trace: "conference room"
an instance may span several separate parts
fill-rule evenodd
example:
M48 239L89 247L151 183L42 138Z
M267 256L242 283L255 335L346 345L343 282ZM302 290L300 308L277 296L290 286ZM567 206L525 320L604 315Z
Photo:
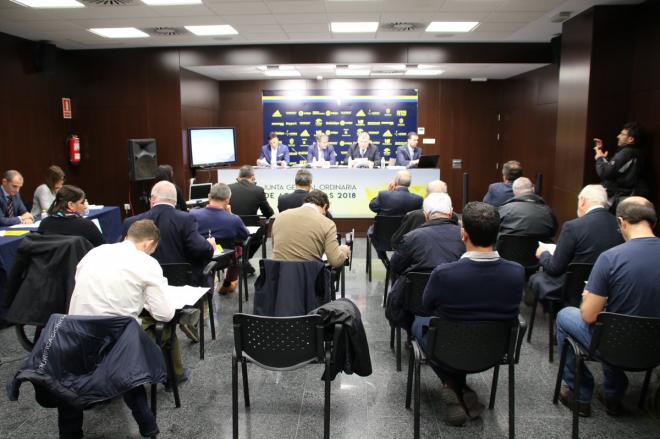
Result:
M140 382L160 437L572 437L660 437L660 375L653 361L628 373L621 417L613 407L601 368L602 356L582 352L593 375L581 373L581 387L595 387L593 399L563 393L575 356L560 329L568 308L580 307L581 296L569 302L533 294L554 250L560 254L574 222L590 216L597 185L604 185L616 244L633 239L640 222L659 232L649 213L626 216L624 196L641 196L658 206L660 156L657 152L660 61L660 3L656 0L455 0L244 0L51 0L0 0L0 158L2 177L0 239L0 377L9 384L28 363L38 367L49 339L56 340L56 316L67 315L57 329L76 318L69 309L77 263L104 247L82 242L80 257L56 273L70 287L57 311L43 311L37 324L5 319L16 284L28 247L62 249L43 229L71 218L106 244L136 243L135 276L160 269L169 282L176 313L168 326L127 313L127 324L155 356L148 361L159 370ZM497 236L498 259L522 264L524 280L516 306L521 319L505 337L513 346L488 365L471 369L462 393L447 394L448 382L436 365L415 367L433 354L414 335L412 304L404 324L393 323L391 302L414 289L413 263L401 256L436 241L423 236L433 222L449 227L454 257L444 261L444 249L436 251L418 293L423 294L430 273L437 265L470 260L466 219L487 214L492 184L507 186L508 198L524 197L551 210L554 224L550 233L525 240L527 260L508 253ZM323 351L312 364L291 371L240 355L237 334L255 321L238 321L236 314L280 316L264 311L268 274L281 260L311 260L294 255L313 250L329 281L322 298L290 273L284 282L307 300L292 317L343 305L362 323L370 366L362 375L347 362L325 388ZM68 437L58 430L57 402L45 407L33 384L24 382L17 401L2 399L0 436L14 438ZM102 380L110 396L84 405L84 436L103 438L155 436L138 421L131 392L115 392ZM190 270L177 282L164 260L174 234L155 219L163 204L176 205L176 227L194 227L197 233L186 242ZM619 195L608 182L626 172L638 169L646 186ZM645 151L630 167L607 174L627 141ZM354 331L330 327L317 348L332 350ZM391 214L382 210L390 193L409 199L410 207ZM220 209L235 235L223 235L207 212ZM299 235L334 236L312 250ZM56 275L29 277L34 284L51 291ZM477 344L465 347L465 362L487 350ZM119 256L98 263L110 274ZM259 200L244 212L240 200L253 196ZM281 201L292 194L298 205L284 210ZM591 282L589 271L582 275L579 293ZM645 341L656 329L636 334L627 336ZM503 227L506 208L494 206ZM240 389L248 372L250 395ZM158 236L143 221L156 223ZM656 341L644 354L658 351ZM597 263L596 258L568 263Z

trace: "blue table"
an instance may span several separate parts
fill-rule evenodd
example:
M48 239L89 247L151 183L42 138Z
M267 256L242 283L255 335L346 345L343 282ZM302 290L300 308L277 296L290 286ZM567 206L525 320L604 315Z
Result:
M122 231L122 226L120 212L118 207L109 206L89 211L88 219L98 219L104 237L107 243L112 243L118 242L121 237ZM27 234L20 236L14 236L10 237L0 236L0 305L1 305L4 299L4 288L15 259L17 250L23 239ZM0 322L0 324L3 320L6 310L0 306ZM21 230L21 228L10 229L3 226L0 230ZM33 232L34 229L27 229Z

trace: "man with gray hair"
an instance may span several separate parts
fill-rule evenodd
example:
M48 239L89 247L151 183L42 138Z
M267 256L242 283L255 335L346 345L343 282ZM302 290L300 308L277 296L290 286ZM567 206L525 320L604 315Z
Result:
M209 201L207 207L200 209L193 209L190 213L197 221L197 227L200 235L205 236L212 237L225 248L234 249L234 243L245 241L250 234L239 216L232 214L230 205L231 193L229 186L224 183L217 183L212 186L208 197ZM222 295L235 291L239 274L239 267L231 267L227 271L224 281L218 292Z
M541 240L550 238L555 235L557 228L557 221L551 209L545 202L542 197L534 193L534 186L528 178L524 177L520 177L513 182L512 187L514 197L505 202L499 209L499 214L501 219L500 228L500 235L532 236Z
M532 275L529 280L530 290L540 299L558 297L565 281L565 273L570 263L594 263L601 253L624 242L622 237L618 230L616 218L607 210L607 194L603 185L586 185L577 196L577 218L564 223L561 230L558 243L554 251L545 246L539 246L536 254L543 271Z
M459 225L451 219L453 212L451 199L447 193L430 193L423 202L423 214L427 222L403 236L402 242L390 260L390 269L395 280L388 298L386 316L393 325L409 330L415 315L406 313L403 309L404 303L405 274L411 272L430 272L438 265L449 262L457 261L465 251L465 246L461 238Z
M392 248L396 250L399 246L404 235L424 224L426 220L423 209L418 209L407 213L404 217L400 226L392 236L391 241ZM434 193L446 193L448 192L446 183L441 180L433 180L427 184L426 192L427 196ZM458 226L458 217L453 212L452 219Z
M512 188L512 185L514 181L523 175L523 169L518 161L513 160L505 162L502 168L502 182L494 183L490 185L486 194L483 199L483 201L497 208L504 204L506 201L514 196Z

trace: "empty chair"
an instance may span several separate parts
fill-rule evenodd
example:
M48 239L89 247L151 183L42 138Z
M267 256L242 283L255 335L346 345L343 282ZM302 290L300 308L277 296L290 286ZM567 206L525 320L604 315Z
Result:
M497 241L496 248L501 257L505 259L517 262L525 268L527 278L537 270L539 265L535 253L538 246L539 239L533 236L499 235Z

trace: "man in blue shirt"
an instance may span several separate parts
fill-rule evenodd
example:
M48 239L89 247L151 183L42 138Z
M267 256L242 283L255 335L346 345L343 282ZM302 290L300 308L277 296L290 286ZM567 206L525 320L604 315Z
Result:
M21 199L19 192L23 184L23 177L18 171L12 170L8 170L3 174L2 183L0 190L0 226L9 226L17 224L31 224L33 221L33 217L27 210Z
M233 248L234 242L242 242L246 240L250 234L248 230L243 223L240 217L231 213L230 203L231 193L229 186L223 183L217 183L212 186L208 197L209 201L207 207L200 209L194 209L190 212L197 221L197 227L200 234L205 237L212 237L225 248ZM235 291L239 274L239 267L231 267L227 271L222 287L217 291L221 294L226 294Z
M591 325L595 323L599 313L603 311L628 315L650 317L660 317L660 273L657 262L660 258L660 240L653 233L657 218L653 203L642 197L630 197L619 203L616 212L617 220L625 243L603 252L597 260L585 288L580 308L568 307L559 312L556 320L558 345L562 347L568 334L586 348L591 345ZM626 413L621 401L628 385L627 377L622 370L601 363L604 375L604 394L598 396L603 402L609 415L616 416ZM590 416L591 412L590 404L594 387L594 378L585 366L582 377L577 409L580 416ZM572 390L574 386L574 358L570 348L563 374L564 386L560 393L560 401L568 407L572 407Z
M480 202L470 202L463 208L461 236L467 250L458 261L439 265L433 271L423 294L423 305L437 316L448 320L471 321L489 321L512 320L517 318L525 279L524 269L520 264L502 259L493 248L497 238L500 219L497 210L488 204ZM463 425L470 418L475 419L483 411L484 405L478 401L477 394L466 385L466 374L452 370L440 364L432 367L443 383L440 393L441 398L447 405L446 422L455 426ZM412 327L412 334L419 342L422 348L426 351L426 333L429 323L430 317L416 317Z
M407 145L398 147L396 153L396 166L405 166L409 168L417 167L420 158L422 154L422 150L418 146L419 137L417 133L412 131L407 134Z
M512 160L503 164L502 171L503 181L491 184L489 187L487 192L483 199L483 202L490 204L497 208L504 204L506 201L514 196L512 188L513 181L523 176L523 169L518 161Z

